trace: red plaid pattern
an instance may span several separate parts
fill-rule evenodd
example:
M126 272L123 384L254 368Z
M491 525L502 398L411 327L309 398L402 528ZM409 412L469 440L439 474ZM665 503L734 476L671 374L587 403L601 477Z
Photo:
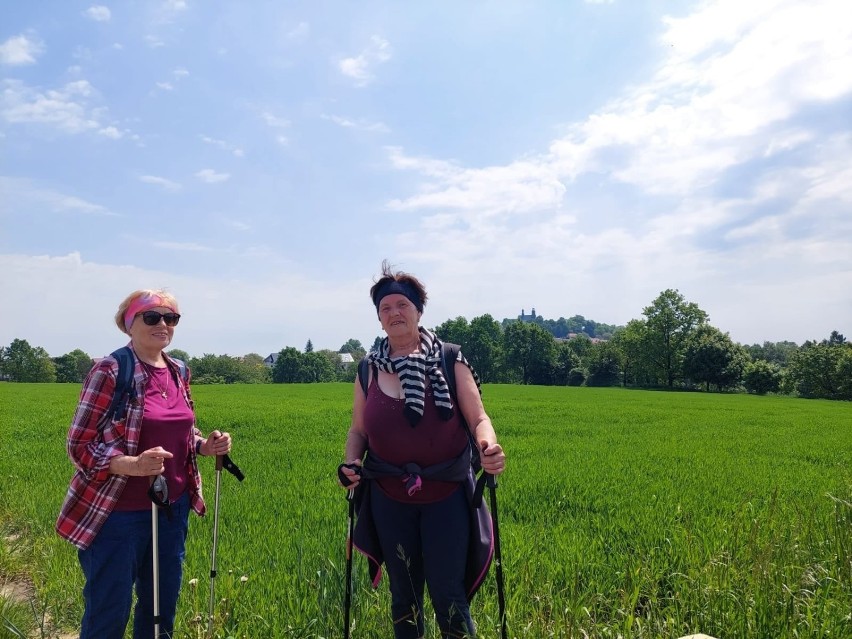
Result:
M137 357L134 372L136 399L129 403L126 417L120 421L106 420L105 414L109 407L115 390L118 367L116 359L110 356L103 359L94 365L84 382L79 402L67 437L67 452L76 469L55 525L57 533L80 549L88 547L115 506L127 481L127 476L109 474L109 464L113 457L123 455L136 455L144 409L145 388L148 382L148 375ZM190 445L189 490L192 509L199 515L204 515L206 510L201 491L201 479L195 455L195 445ZM192 407L188 370L186 384L178 373L177 366L166 357L167 363L172 370L188 405ZM199 429L193 427L193 440L203 437Z

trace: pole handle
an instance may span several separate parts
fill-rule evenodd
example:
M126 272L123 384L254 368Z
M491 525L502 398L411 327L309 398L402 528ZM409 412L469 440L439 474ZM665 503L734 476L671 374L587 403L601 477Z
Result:
M217 455L216 457L215 468L216 471L221 471L223 467L224 461L224 455Z

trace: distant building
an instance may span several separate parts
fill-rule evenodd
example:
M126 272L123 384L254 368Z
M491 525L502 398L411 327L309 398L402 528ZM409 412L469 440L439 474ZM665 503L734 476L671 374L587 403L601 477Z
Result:
M273 368L276 362L279 357L280 353L272 353L265 358L264 358L263 362L268 368Z
M518 318L520 321L529 322L534 322L536 319L536 314L535 307L532 307L530 315L526 315L524 309L522 309L521 313Z
M350 364L354 363L354 359L350 353L339 353L339 360L341 368L347 368ZM280 352L270 354L262 361L268 368L273 368L279 357Z

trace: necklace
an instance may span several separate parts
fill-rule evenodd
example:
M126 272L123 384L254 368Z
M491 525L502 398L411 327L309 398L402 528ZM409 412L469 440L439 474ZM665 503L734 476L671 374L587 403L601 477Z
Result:
M155 373L156 368L149 365L143 362L148 372L150 378L153 382L163 399L168 399L169 382L168 367L164 368L167 371L165 388L160 384L156 374Z

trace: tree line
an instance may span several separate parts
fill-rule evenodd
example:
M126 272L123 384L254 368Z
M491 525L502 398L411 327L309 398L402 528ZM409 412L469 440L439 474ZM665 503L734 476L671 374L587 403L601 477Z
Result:
M659 388L724 392L743 391L757 394L782 393L811 398L852 400L852 345L837 330L821 341L763 343L746 346L733 342L728 334L710 324L708 314L675 290L667 289L642 310L643 317L620 327L597 323L579 316L551 321L535 315L499 322L486 313L469 321L463 317L448 320L433 329L442 340L459 344L484 383ZM209 354L194 358L178 348L168 353L189 363L195 383L298 383L354 381L358 361L367 353L359 341L351 338L337 350L314 350L310 339L302 351L289 345L276 354L274 365L268 366L261 355L253 353L240 357ZM9 347L0 348L0 374L5 380L23 382L82 382L91 367L92 359L80 349L52 359L42 347L31 347L25 340L15 339ZM344 353L351 355L352 363L341 361Z

